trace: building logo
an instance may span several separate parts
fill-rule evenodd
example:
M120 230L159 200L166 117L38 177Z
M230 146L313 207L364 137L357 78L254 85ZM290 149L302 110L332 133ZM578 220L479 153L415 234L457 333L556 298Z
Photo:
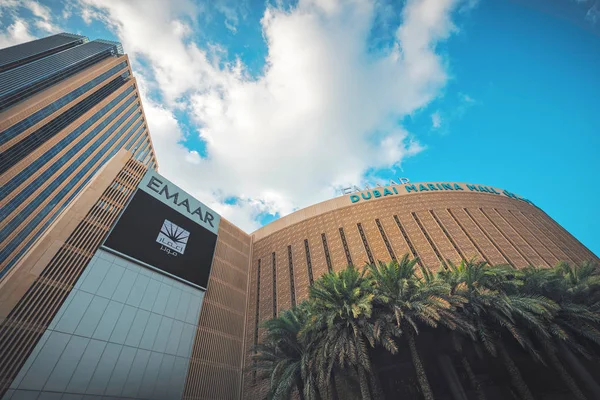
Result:
M187 217L200 224L214 233L218 231L218 220L212 212L204 205L192 197L164 178L155 176L147 176L151 173L150 169L144 179L148 179L147 183L140 184L140 188L165 204L171 207Z
M183 256L190 234L188 231L165 219L161 229L156 240L161 245L161 249L172 255L177 256L177 252ZM169 251L173 249L176 253Z

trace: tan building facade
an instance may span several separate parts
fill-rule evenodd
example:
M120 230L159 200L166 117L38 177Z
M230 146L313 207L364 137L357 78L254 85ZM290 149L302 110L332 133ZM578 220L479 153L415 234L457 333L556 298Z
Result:
M320 276L329 271L338 271L350 263L359 266L380 260L389 261L407 255L419 258L421 265L436 269L449 260L453 262L473 258L495 264L508 264L518 268L530 265L550 267L561 261L576 263L590 260L597 262L599 258L536 206L507 191L487 186L452 182L434 182L391 186L339 197L305 208L261 228L252 234L252 263L250 274L245 343L246 365L251 365L252 347L261 340L263 332L259 324L307 298L310 285ZM263 398L266 388L264 383L256 383L252 371L244 374L245 399Z

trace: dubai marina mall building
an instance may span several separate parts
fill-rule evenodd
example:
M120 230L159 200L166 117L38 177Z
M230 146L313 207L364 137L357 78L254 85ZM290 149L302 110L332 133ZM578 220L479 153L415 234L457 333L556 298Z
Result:
M264 334L260 324L307 298L310 285L324 273L380 260L387 261L409 254L424 265L437 267L446 261L472 258L519 268L529 265L550 267L561 261L576 263L599 258L534 204L505 190L489 186L452 182L394 184L340 196L295 212L247 234L158 173L158 167L129 61L119 44L70 34L60 34L0 50L0 399L262 399L265 390L249 370L252 350Z

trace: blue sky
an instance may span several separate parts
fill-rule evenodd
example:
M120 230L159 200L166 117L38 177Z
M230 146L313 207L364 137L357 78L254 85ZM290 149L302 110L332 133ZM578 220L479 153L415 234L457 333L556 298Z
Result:
M341 185L405 175L413 181L452 181L481 183L503 188L530 199L596 253L600 253L598 197L600 192L594 176L600 171L600 99L600 1L592 0L448 0L370 1L366 0L236 1L121 2L112 0L6 1L0 5L0 47L10 45L61 30L123 42L142 91L144 105L160 164L159 171L248 231L294 210L334 196Z

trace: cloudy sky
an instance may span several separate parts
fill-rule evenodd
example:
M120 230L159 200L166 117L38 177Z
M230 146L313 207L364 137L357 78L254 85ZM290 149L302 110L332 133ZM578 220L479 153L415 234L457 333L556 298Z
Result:
M480 183L503 188L531 199L596 253L600 253L600 191L596 176L600 167L600 0L259 0L130 0L1 0L0 5L0 48L61 31L120 41L130 58L143 95L143 102L159 162L160 172L248 232L292 211L335 196L342 186L405 176L414 181L456 181Z

